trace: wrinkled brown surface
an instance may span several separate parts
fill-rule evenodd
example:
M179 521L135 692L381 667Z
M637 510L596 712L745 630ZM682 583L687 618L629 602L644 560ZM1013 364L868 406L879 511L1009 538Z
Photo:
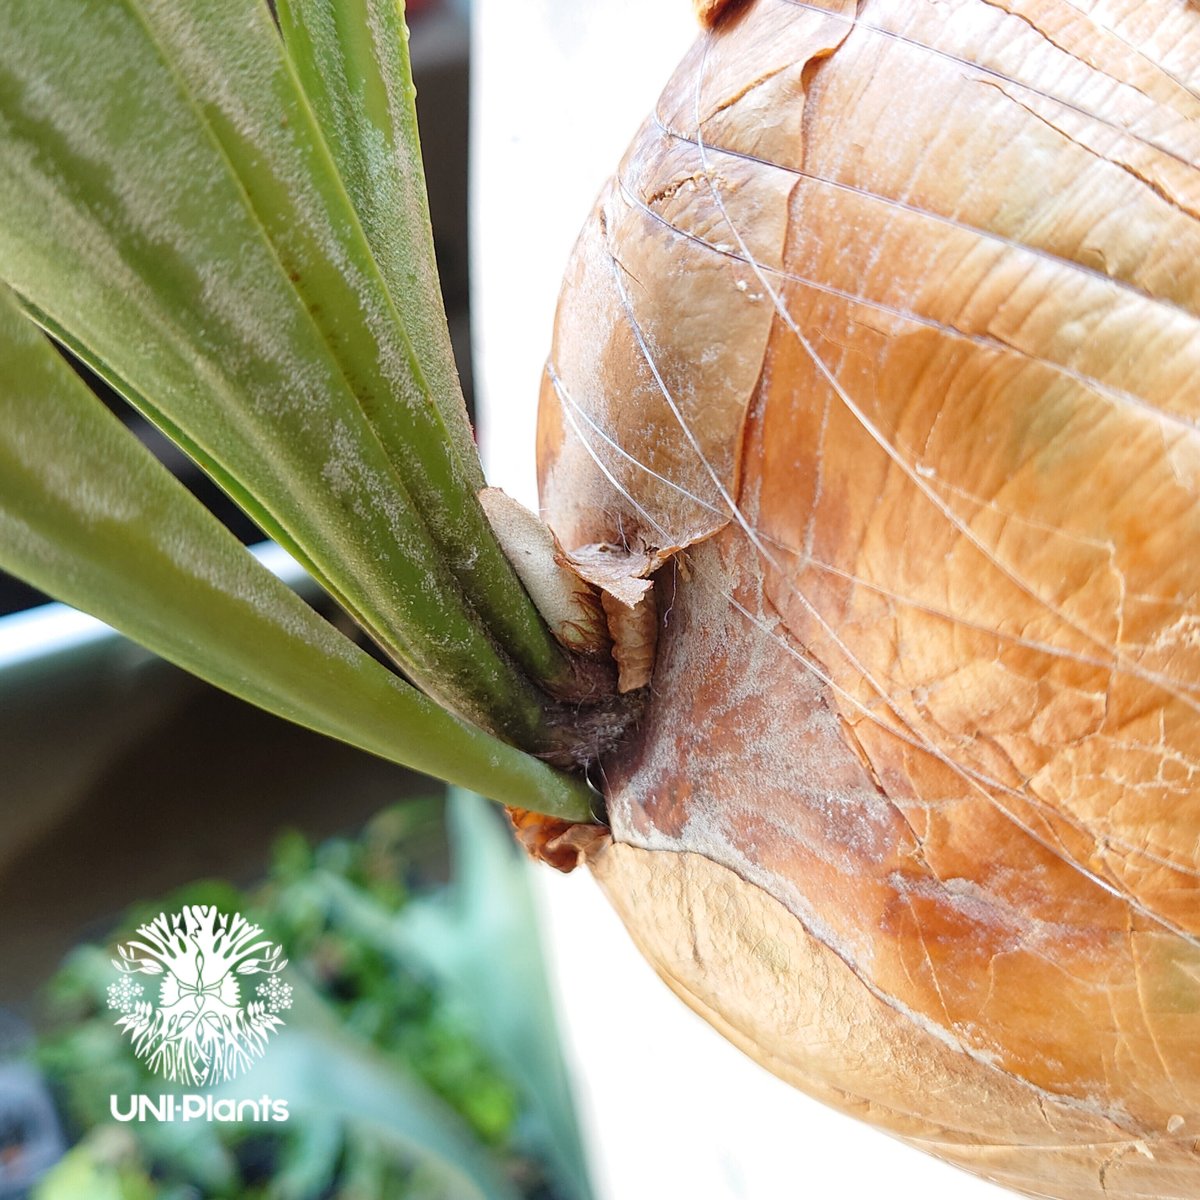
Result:
M875 1121L922 1106L914 1140L1015 1187L1059 1197L1200 1195L1200 519L1196 504L1200 466L1200 8L1167 0L869 0L807 4L761 0L727 16L684 62L602 198L568 272L543 399L540 445L543 503L565 547L603 541L693 547L659 573L660 640L650 706L638 740L606 768L614 832L668 888L615 873L605 884L648 954L679 991L776 1072ZM701 894L713 881L679 865L698 854L723 868L721 888L790 913L803 954L842 964L863 1036L827 1047L803 1024L778 1029L802 971L745 998L738 953L697 958L697 938L736 940ZM885 1081L867 1098L850 1077L864 1071ZM924 1037L955 1057L944 1076Z
M680 997L732 1041L791 1083L928 1151L1014 1188L1043 1195L1051 1178L1054 1195L1067 1200L1088 1200L1107 1189L1107 1195L1189 1200L1195 1197L1195 1132L1181 1127L1148 1143L1100 1114L1085 1112L964 1054L863 987L859 977L773 898L701 855L657 853L615 844L591 859L593 870L645 955L657 964L672 964L664 978ZM665 911L680 912L681 920L662 922Z
M726 12L741 0L693 0L693 4L698 20L706 27L714 26Z
M547 864L564 873L569 873L585 863L611 841L609 830L601 825L575 823L520 808L508 807L506 811L518 842L533 859Z

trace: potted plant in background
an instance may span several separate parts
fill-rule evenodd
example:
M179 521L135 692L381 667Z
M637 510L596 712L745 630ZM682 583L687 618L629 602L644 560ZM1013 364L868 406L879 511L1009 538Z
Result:
M585 1198L592 1195L543 972L525 871L506 832L480 798L460 792L449 799L414 800L382 810L356 838L335 838L315 847L298 833L281 838L266 882L247 892L220 880L187 885L166 898L140 903L120 927L131 929L189 905L209 905L260 923L289 955L274 987L284 1028L252 1073L252 1094L270 1096L288 1107L286 1123L245 1120L181 1124L129 1120L131 1097L162 1094L164 1083L151 1063L135 1057L118 1019L131 1005L115 993L111 949L87 944L74 950L48 987L48 1026L36 1054L77 1145L36 1186L38 1200L195 1196L358 1200L373 1197ZM247 1094L237 1077L213 1083L202 1092L217 1105ZM176 1078L166 1089L195 1092ZM454 870L445 880L447 850Z

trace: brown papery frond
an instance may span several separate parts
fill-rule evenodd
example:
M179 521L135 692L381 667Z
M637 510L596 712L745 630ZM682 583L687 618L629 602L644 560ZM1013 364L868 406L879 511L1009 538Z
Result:
M568 267L542 399L540 470L543 506L565 548L607 541L686 552L686 572L660 584L656 661L638 734L603 762L615 846L595 862L645 953L690 1003L784 1078L1011 1187L1062 1198L1200 1195L1200 539L1200 8L1155 0L1079 5L1065 0L758 0L729 11L686 57L604 192ZM800 962L836 983L845 1020L827 1029L809 1018Z

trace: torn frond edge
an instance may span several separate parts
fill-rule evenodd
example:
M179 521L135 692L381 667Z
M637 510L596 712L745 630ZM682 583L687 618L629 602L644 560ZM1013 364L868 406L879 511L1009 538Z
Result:
M693 6L699 21L707 29L712 28L726 12L736 6L739 0L693 0Z

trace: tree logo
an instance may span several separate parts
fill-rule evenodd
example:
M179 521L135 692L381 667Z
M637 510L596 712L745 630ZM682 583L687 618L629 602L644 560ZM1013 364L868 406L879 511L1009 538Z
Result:
M190 905L168 918L164 913L137 929L136 938L118 947L119 959L111 960L121 977L108 988L108 1006L120 1014L115 1024L130 1037L135 1052L151 1070L173 1081L192 1087L219 1084L246 1072L264 1053L270 1039L285 1023L279 1014L292 1006L292 988L278 977L287 964L281 947L263 936L263 930L236 913L230 918L211 905ZM159 977L156 1000L143 998L146 989L137 976ZM243 1002L243 983L257 975L266 977L254 987L253 998Z

